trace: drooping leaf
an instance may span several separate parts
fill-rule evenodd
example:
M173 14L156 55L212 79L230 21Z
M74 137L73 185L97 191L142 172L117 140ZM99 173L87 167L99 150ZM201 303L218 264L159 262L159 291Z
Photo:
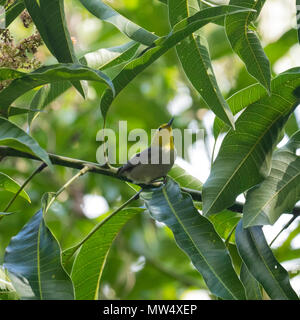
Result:
M58 243L46 225L44 219L48 197L43 199L43 206L30 220L15 237L12 238L10 243L6 249L4 260L4 267L8 270L11 281L21 299L28 300L72 300L74 297L72 283L68 275L64 270L61 264L60 248Z
M24 9L25 8L23 0L18 0L13 3L13 4L9 6L5 13L5 27L7 28L21 13Z
M133 40L148 46L152 44L158 37L152 33L139 26L123 16L109 6L105 4L100 0L80 0L83 6L94 15L100 19L104 21L108 22L112 24L128 37Z
M233 232L235 229L242 216L241 213L231 211L227 210L225 210L221 212L220 213L209 216L209 219L220 236L221 237L225 240L230 236L231 237L227 240L231 243L235 243L235 239L234 232Z
M208 219L204 217L197 211L189 194L182 193L178 185L173 180L168 179L167 184L161 187L148 190L145 189L141 194L141 198L145 201L145 205L154 219L167 225L172 231L179 247L188 255L196 269L201 273L210 291L215 295L224 299L245 299L244 291L243 287L234 270L227 250L223 242Z
M49 50L56 58L61 63L73 63L78 64L79 62L76 56L71 38L67 26L64 10L64 0L24 0L25 5L37 28L44 42ZM82 84L74 79L71 81L74 86L83 97L85 97L84 89Z
M275 152L272 158L272 168L269 176L259 185L250 190L247 194L246 201L243 212L244 227L256 225L272 224L279 218L282 213L287 213L291 211L298 200L300 200L300 157L296 155L297 148L300 148L300 130L291 137L291 138L288 144Z
M78 300L98 300L99 288L102 272L105 265L106 259L112 244L115 238L125 224L137 214L145 210L141 208L128 208L123 210L114 216L97 231L81 246L73 264L71 276L74 285L75 293L75 298ZM67 248L66 252L68 252Z
M48 155L46 151L40 147L38 143L30 136L15 124L4 118L0 117L0 145L11 147L21 151L27 152L31 154L35 155L43 161L50 167L52 167L52 165Z
M114 88L112 83L110 79L104 74L100 71L89 68L90 67L74 64L70 64L57 64L49 66L42 67L30 73L25 73L20 77L11 82L10 85L0 92L0 99L1 103L0 108L0 114L7 116L9 107L14 100L26 92L36 87L49 83L68 80L83 80L98 81L106 83L114 92Z
M215 20L220 17L223 17L229 14L235 14L241 12L248 11L249 9L234 6L230 6L219 6L205 9L197 13L190 17L184 19L175 25L170 34L166 37L162 37L155 41L152 48L149 47L141 56L128 63L120 73L114 78L113 82L117 95L139 74L170 49L191 34L210 22ZM102 113L105 117L114 98L111 90L106 90L102 96L100 105Z
M261 287L259 283L257 281L251 274L244 263L242 263L240 274L240 278L245 288L245 289L247 300L261 300L263 299L262 294Z
M244 229L242 225L243 223L241 219L236 230L236 242L239 253L248 270L252 275L263 287L271 299L290 300L298 300L297 295L292 288L289 281L289 277L287 272L276 259L268 245L265 238L261 227L257 226Z
M287 81L280 81L281 85L276 88L270 96L265 96L250 105L245 109L236 122L236 131L230 130L225 137L223 141L217 157L214 163L209 177L203 187L203 210L206 215L219 212L231 206L239 194L259 183L268 175L270 171L271 155L280 133L290 114L297 105L299 100L298 94L296 89L300 86L299 68L289 70L280 80L285 79ZM287 74L289 80L286 79Z
M17 182L7 175L1 172L0 173L0 191L3 190L5 190L13 193L17 193L20 188L20 186ZM25 190L22 190L19 195L20 196L29 202L31 202L31 201L28 195Z
M200 190L202 189L202 185L201 181L186 172L183 168L178 165L175 164L169 172L168 171L168 176L169 176L174 180L182 187L189 188L189 189Z
M230 0L230 5L236 5L257 10L256 14L252 12L245 13L241 13L235 16L229 17L231 16L226 17L225 24L226 33L229 41L233 49L243 61L249 73L261 83L265 87L268 92L270 92L271 73L269 60L265 54L261 44L257 36L253 30L248 25L255 20L264 4L266 0Z
M208 49L202 36L198 33L193 33L176 45L177 54L186 75L194 87L202 97L210 109L223 121L230 126L234 128L234 121L232 113L223 96L218 86L212 66ZM187 0L184 1L168 0L169 20L172 27L181 20L191 15L192 14L191 10L200 10L197 1L190 2ZM192 8L189 7L190 4Z

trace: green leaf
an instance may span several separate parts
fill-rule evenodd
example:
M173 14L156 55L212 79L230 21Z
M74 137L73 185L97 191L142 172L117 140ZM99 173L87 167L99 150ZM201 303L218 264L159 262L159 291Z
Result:
M188 188L191 189L198 190L198 191L202 189L202 182L193 176L187 173L183 168L178 165L175 164L172 168L168 173L168 177L169 176L174 180L182 187Z
M282 213L288 213L292 211L296 203L300 198L300 157L296 155L296 149L300 147L300 130L291 137L291 138L288 144L274 153L272 160L272 166L270 174L261 184L253 188L247 193L246 202L244 206L243 215L244 227L256 225L272 224L279 218Z
M249 73L261 83L265 87L268 92L270 92L271 73L269 60L265 54L260 42L254 31L249 28L249 24L254 21L257 17L265 1L266 0L230 0L230 5L238 5L257 10L257 13L250 12L246 13L241 13L235 16L229 16L225 18L225 27L227 36L232 48L239 56L243 61Z
M236 131L230 130L225 137L223 141L218 155L214 163L209 177L203 187L203 212L207 215L219 212L229 207L234 203L237 196L262 181L270 172L271 155L276 144L279 135L290 114L299 101L296 90L300 85L299 68L289 70L281 79L277 80L282 84L273 91L271 96L265 96L250 105L245 109L236 122Z
M167 184L161 187L145 190L141 193L141 199L143 199L147 208L154 219L167 225L172 231L179 247L188 255L196 269L201 273L210 291L215 295L224 299L245 299L244 290L242 285L233 269L229 254L223 242L216 232L209 220L204 217L197 211L189 194L181 193L179 186L169 178Z
M233 6L228 6L219 6L205 9L190 17L184 19L175 25L170 34L155 41L153 47L149 47L141 56L128 63L120 73L114 78L113 82L117 95L139 74L170 49L191 34L210 22L215 20L220 17L226 16L228 14L235 14L241 12L248 11L249 9ZM100 105L102 113L105 117L109 108L112 103L114 98L111 90L106 90L102 96Z
M46 163L52 169L52 164L46 151L40 147L38 143L30 136L20 128L18 126L4 118L0 117L0 145L11 147L21 151L27 152L36 156Z
M221 212L220 213L209 216L209 218L218 234L225 240L230 236L231 237L227 241L234 244L235 243L235 239L233 231L234 231L236 227L242 216L240 213L227 210L225 210Z
M13 193L17 193L20 188L20 185L6 174L0 172L0 192L2 188L2 190L5 190ZM26 192L24 191L26 190L22 190L19 195L20 196L22 197L30 203L31 202L30 198Z
M61 264L60 248L58 243L45 223L43 215L46 213L47 197L43 201L43 208L37 212L16 236L12 238L10 243L6 250L4 260L4 267L8 270L11 281L18 294L22 299L29 300L69 300L74 298L72 283L68 275L64 270Z
M95 70L85 66L74 64L56 64L54 65L42 67L30 73L25 73L20 77L11 82L10 85L0 92L0 101L1 99L0 114L1 114L6 116L10 105L13 101L26 92L36 87L49 83L68 80L83 80L98 81L106 83L114 92L114 88L112 83L110 79L104 74L101 71Z
M202 97L210 109L221 119L230 126L234 128L234 119L230 109L225 100L218 86L212 66L209 52L204 43L204 39L197 33L193 33L176 45L177 54L186 75L194 87ZM169 20L172 27L182 19L191 15L188 0L178 2L177 0L168 0L169 16ZM196 1L192 3L194 11L197 6L199 11L198 3Z
M56 58L61 63L79 63L79 62L75 54L73 45L67 26L64 10L64 0L24 0L25 5L43 40L49 50ZM79 81L74 81L70 81L83 97L85 97L84 89Z
M251 104L253 104L263 98L268 96L267 92L264 89L260 84L253 84L235 93L227 99L228 104L233 114L235 115ZM275 93L280 89L282 85L288 85L289 82L298 78L300 70L300 68L292 68L280 74L272 80L271 85L271 91ZM223 123L220 119L216 118L214 124L213 130L214 132L214 136L216 139L220 132L229 130L229 127Z
M238 225L236 231L236 242L239 253L248 270L252 275L263 287L271 299L290 300L298 300L298 297L290 285L288 273L280 264L276 259L273 254L267 243L263 233L262 228L257 226L244 229L242 225L242 219Z
M240 278L245 288L247 300L261 300L263 299L260 285L256 280L251 274L244 263L242 263L240 274Z
M5 23L6 28L19 16L24 9L25 7L23 0L17 0L7 9L5 14L6 24Z
M158 37L152 33L139 26L123 16L109 6L105 4L100 0L80 0L81 4L91 13L98 18L104 21L108 22L112 24L116 27L129 38L145 45L151 45Z
M74 285L75 293L76 300L98 300L99 288L102 272L104 268L107 256L114 240L124 225L137 214L145 210L141 208L128 208L123 210L114 216L97 231L81 246L73 264L71 276ZM68 252L67 248L66 252Z

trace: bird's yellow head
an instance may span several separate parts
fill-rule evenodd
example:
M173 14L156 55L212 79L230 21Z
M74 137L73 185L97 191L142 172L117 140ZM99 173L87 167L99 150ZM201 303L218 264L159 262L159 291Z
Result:
M167 149L173 150L174 148L174 140L173 136L172 125L174 118L172 118L169 122L161 125L157 130L153 137L151 145L154 146L158 146L162 148Z

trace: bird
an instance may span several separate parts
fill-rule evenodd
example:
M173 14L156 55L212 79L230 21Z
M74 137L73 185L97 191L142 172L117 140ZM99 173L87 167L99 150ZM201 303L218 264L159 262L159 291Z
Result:
M119 168L118 167L117 175L126 177L135 184L148 185L156 181L161 178L163 178L165 183L167 174L174 164L176 157L176 151L174 145L174 140L172 126L174 118L172 118L169 122L161 125L156 131L152 139L151 144L148 148L139 153L135 154L128 162Z

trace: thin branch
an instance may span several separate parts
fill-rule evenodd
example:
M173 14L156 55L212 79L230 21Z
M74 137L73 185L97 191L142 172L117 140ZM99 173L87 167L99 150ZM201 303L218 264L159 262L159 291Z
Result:
M10 207L18 196L26 186L34 177L34 176L42 171L47 165L48 164L43 163L28 177L20 187L19 189L14 195L7 205L4 210L4 212L7 212ZM0 221L3 217L4 216L0 216Z
M117 168L112 167L108 168L95 163L66 157L53 154L48 154L51 161L53 165L57 165L82 170L85 166L89 166L89 172L108 176L132 183L133 182L123 176L117 175ZM36 160L40 161L42 160L35 156L28 153L19 151L12 148L0 146L0 158L11 157L18 157ZM190 194L193 200L202 202L202 193L198 190L191 189L189 188L181 187L182 191ZM243 213L243 204L239 202L235 202L232 206L227 209L236 212ZM294 215L300 215L300 207L296 206L290 213ZM148 185L148 187L155 187L155 185Z
M129 199L116 209L108 216L97 224L89 233L86 237L82 239L79 243L72 247L68 249L65 250L68 251L68 255L65 262L67 262L83 244L97 231L105 224L114 216L123 209L129 204L133 201L138 199L140 194L142 191L142 189L135 194Z

